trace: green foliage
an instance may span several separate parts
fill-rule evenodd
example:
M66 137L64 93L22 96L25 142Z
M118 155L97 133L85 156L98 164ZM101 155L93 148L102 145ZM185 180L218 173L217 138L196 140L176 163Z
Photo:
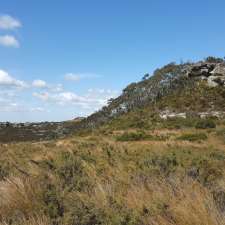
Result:
M121 135L117 136L116 139L118 141L136 141L147 140L162 141L167 139L167 137L166 136L154 135L147 134L146 132L142 131L139 131L135 132L125 132Z
M7 177L9 175L9 171L7 167L3 164L0 164L0 181Z
M42 188L42 201L44 202L43 207L44 213L53 219L57 219L57 218L62 216L63 214L63 210L62 199L54 183L49 182L49 178L47 177L43 177L45 178L41 178L39 182L41 182Z
M198 129L205 129L212 128L216 128L216 123L211 119L201 119L203 120L199 120L195 125L195 128Z
M85 170L83 162L81 158L71 153L67 152L62 152L56 160L55 165L55 172L59 178L63 188L66 188L68 192L69 191L76 190L76 191L87 190L91 187L90 179L89 179L88 175Z
M117 136L116 140L119 141L136 141L145 140L149 138L149 134L148 136L146 133L142 132L138 131L140 132L126 132L119 136Z
M178 137L177 140L188 141L193 142L198 141L202 141L207 140L208 137L207 136L205 133L190 133L188 134L184 134Z
M157 172L157 174L161 174L168 175L176 170L176 169L179 165L178 159L176 155L176 154L160 155L154 154L147 156L146 159L145 159L139 163L139 165L141 169L141 171L146 171L147 168L147 173L151 174L151 172Z
M167 128L161 136L147 131L141 131L125 132L119 136L124 141L130 141L122 143L115 142L111 136L104 136L100 138L93 134L87 137L75 137L64 141L64 145L39 144L39 151L35 150L35 145L29 145L31 149L19 144L14 148L16 160L18 155L18 146L25 151L19 155L26 156L26 150L30 154L34 151L37 157L43 156L43 160L35 162L31 171L40 175L30 175L29 182L34 183L25 190L31 193L25 197L25 203L16 204L8 216L9 220L14 216L12 221L16 223L24 213L27 217L34 214L40 213L50 219L50 224L81 225L88 225L92 224L101 225L132 225L141 224L146 225L152 218L164 215L172 210L171 202L179 202L183 195L187 195L187 190L183 190L179 185L185 180L189 182L194 181L192 187L199 185L206 191L210 191L207 198L212 194L216 203L221 210L224 206L223 193L219 191L217 183L224 179L225 157L224 151L204 144L193 145L178 141L187 140L193 141L205 139L200 135L205 133L189 133L185 136L180 134L184 130L178 130L173 134L179 140L159 143L157 142L147 143L146 140L166 140L169 134ZM217 138L214 132L207 134L212 138ZM23 187L28 185L22 185L18 192L24 194ZM177 197L179 187L182 191L182 195ZM29 160L21 162L19 158L20 167ZM130 143L133 139L139 141ZM172 184L172 189L166 189ZM17 202L22 202L20 197ZM189 188L191 195L193 190Z
M187 128L194 127L195 122L195 118L189 118L191 117L185 118L181 118L175 117L173 118L169 118L165 120L161 120L161 122L159 126L163 127L161 128L176 129Z
M222 129L219 129L216 133L219 138L225 143L225 128L220 128Z
M71 195L69 199L66 199L65 211L65 215L63 220L63 224L68 225L83 225L92 224L99 225L103 224L103 222L105 218L104 211L101 209L96 208L96 206L91 202L87 200L88 199L83 200L76 195Z
M89 199L83 199L76 195L72 195L67 201L65 216L62 224L69 225L85 225L89 224L100 225L106 224L113 225L124 225L122 224L130 225L134 225L138 223L138 219L137 215L133 211L128 209L123 205L121 203L117 202L116 198L110 199L111 203L110 207L103 207L99 208L95 202L93 202Z
M210 63L223 63L224 61L224 59L211 56L209 56L204 60Z

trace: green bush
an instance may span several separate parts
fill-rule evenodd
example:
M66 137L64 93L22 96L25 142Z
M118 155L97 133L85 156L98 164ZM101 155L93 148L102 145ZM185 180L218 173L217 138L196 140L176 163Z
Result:
M71 153L67 152L62 152L56 162L55 169L55 171L61 182L63 188L64 188L68 191L84 191L90 188L91 184L89 177L85 170L83 162L81 158Z
M179 165L178 159L176 155L177 154L170 154L166 155L161 155L163 156L155 155L150 155L146 157L143 161L139 162L140 167L142 171L147 171L147 175L148 173L149 175L151 170L157 172L155 171L159 171L159 173L162 173L168 175L176 170Z
M192 142L197 141L202 141L207 139L207 135L204 133L191 133L189 134L184 134L178 137L177 140L190 141Z
M169 118L165 120L161 120L161 125L163 128L174 129L178 129L185 128L194 127L195 123L195 119L193 118L181 118L175 117L177 118Z
M144 140L148 138L149 137L146 133L142 132L126 132L116 138L118 142L119 141L135 141Z
M203 119L205 120L201 120L197 122L196 123L195 128L198 129L202 129L215 128L216 126L216 124L213 120L209 119Z
M66 200L65 213L63 220L63 224L68 225L83 225L92 224L99 225L103 224L105 217L104 211L101 209L96 208L96 206L91 202L87 200L83 200L77 196L76 195L72 195L69 199Z
M221 129L216 132L217 136L219 136L219 137L225 144L225 128L223 128Z
M167 137L165 136L154 135L150 135L142 131L137 131L139 132L126 132L119 136L117 136L116 140L119 141L137 141L146 140L159 141L163 141L167 139Z
M3 165L0 164L0 181L7 177L9 175L9 171L7 167Z

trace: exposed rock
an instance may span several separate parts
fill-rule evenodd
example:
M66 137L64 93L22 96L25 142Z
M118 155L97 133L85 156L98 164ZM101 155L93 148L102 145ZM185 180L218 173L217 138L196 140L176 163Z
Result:
M220 119L221 118L225 117L225 112L221 111L210 111L206 112L199 112L198 114L200 118L215 117Z
M202 62L188 66L187 72L187 76L190 78L199 78L203 79L207 81L209 86L214 87L220 85L225 85L225 63L215 63L205 62Z
M186 113L185 112L183 113L184 112L180 113L170 112L171 111L168 110L164 111L159 114L160 118L164 119L173 118L186 118Z
M185 112L172 112L168 110L167 110L160 112L159 115L161 119L178 118L187 118L187 113ZM225 116L225 112L221 111L209 111L205 112L199 112L195 114L197 116L203 119L209 117L215 117L219 119L224 118Z
M86 118L84 117L77 117L72 120L75 122L79 122L83 120L84 119Z
M223 63L219 63L221 64L217 64L215 68L211 73L212 75L217 76L224 76L225 74L225 64Z

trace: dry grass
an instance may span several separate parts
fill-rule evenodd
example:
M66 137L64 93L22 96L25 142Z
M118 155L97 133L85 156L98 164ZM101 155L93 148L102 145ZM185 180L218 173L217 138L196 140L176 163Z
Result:
M168 180L162 179L163 180L157 179L159 180L152 180L144 184L137 184L136 186L132 186L127 195L126 201L129 207L139 210L146 213L145 219L145 224L164 225L170 224L189 225L220 225L225 224L225 218L223 214L219 212L216 208L215 203L209 191L198 183L190 179L186 179L182 182L178 179L168 182Z
M4 222L0 222L0 225L51 225L50 221L47 217L43 216L34 216L36 217L31 217L27 219L23 218L21 219L17 222L12 224L13 223Z
M103 136L99 139L97 134L93 134L86 137L75 137L55 142L46 142L33 144L27 143L7 145L0 149L3 160L9 162L11 175L0 181L0 225L48 225L52 224L63 225L82 225L95 224L120 225L124 224L133 225L139 224L146 225L225 225L225 212L218 207L213 195L213 190L225 190L224 176L225 172L225 147L214 132L207 133L208 139L199 143L176 140L181 134L195 132L193 128L182 130L159 130L153 134L159 134L170 135L167 141L156 141L158 140L126 142L120 143L115 141L115 136ZM47 174L49 184L49 189L44 189L43 182L40 177ZM187 175L190 169L199 170L198 174L193 176ZM15 163L18 168L28 172L29 176L24 176L19 170L14 168ZM58 214L58 200L63 208L63 214ZM47 192L47 201L43 202L43 197ZM220 199L223 204L224 199Z
M0 218L7 221L9 217L28 217L37 214L40 210L41 207L39 198L40 186L32 180L28 178L20 177L10 177L0 183Z

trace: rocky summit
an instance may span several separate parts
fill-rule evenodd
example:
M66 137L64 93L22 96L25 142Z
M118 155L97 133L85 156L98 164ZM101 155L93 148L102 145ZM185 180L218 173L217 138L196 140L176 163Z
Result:
M188 115L205 116L224 116L225 108L225 62L222 58L209 57L204 60L196 63L190 62L178 64L174 63L170 63L160 69L156 69L152 75L146 74L140 82L132 83L126 87L118 98L112 99L109 100L109 104L98 112L93 114L84 120L79 124L81 128L92 128L128 113L143 108L150 107L152 112L158 115L163 115L165 111L169 114L181 117ZM168 118L165 114L164 118Z
M225 63L223 62L209 62L205 61L207 62L202 62L188 66L187 69L187 76L191 78L196 78L196 77L207 81L209 86L214 87L218 85L220 85L225 86Z

